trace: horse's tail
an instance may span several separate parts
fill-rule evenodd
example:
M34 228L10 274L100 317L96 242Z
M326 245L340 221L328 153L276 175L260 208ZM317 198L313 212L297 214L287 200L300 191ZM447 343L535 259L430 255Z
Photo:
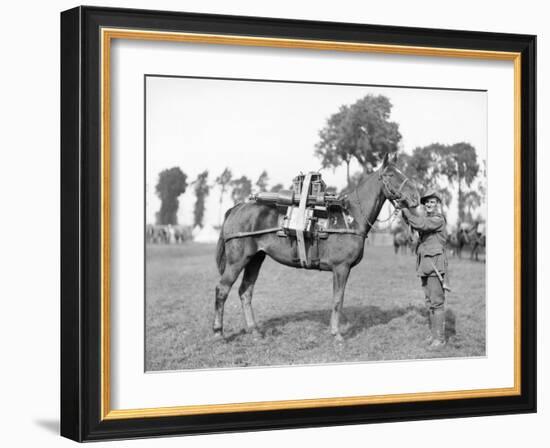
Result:
M226 264L225 243L223 236L223 226L221 232L220 230L220 235L217 243L216 258L217 267L220 274L221 275L224 273Z
M227 218L231 212L233 208L229 208L226 212L224 216L224 221L220 229L219 240L218 238L216 253L216 262L220 276L224 273L226 265L225 241L223 230L224 225Z

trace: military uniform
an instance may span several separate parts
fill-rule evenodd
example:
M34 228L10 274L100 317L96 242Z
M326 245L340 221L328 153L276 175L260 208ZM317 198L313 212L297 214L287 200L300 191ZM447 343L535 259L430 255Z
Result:
M419 240L416 250L417 257L416 270L422 285L428 310L431 334L430 341L432 346L439 346L445 344L445 291L437 272L444 278L448 268L445 247L447 239L445 216L438 212L428 213L424 216L417 216L405 208L402 215L407 223L419 233ZM441 203L439 196L434 192L429 192L421 198L422 205L430 198L435 198Z

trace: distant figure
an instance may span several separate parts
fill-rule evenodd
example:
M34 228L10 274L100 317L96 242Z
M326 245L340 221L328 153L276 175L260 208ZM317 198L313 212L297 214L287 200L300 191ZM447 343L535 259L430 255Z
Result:
M486 225L477 220L472 223L464 222L460 223L454 231L450 232L448 240L448 244L451 250L451 254L462 258L462 250L466 247L471 246L470 260L474 260L479 261L479 255L480 249L485 247L485 226Z
M444 280L447 269L447 260L445 248L447 239L445 218L438 209L441 203L441 199L438 193L434 191L428 191L420 200L426 211L425 216L419 216L404 208L401 214L407 223L419 233L419 240L416 251L417 255L417 273L420 278L423 289L428 310L430 334L428 338L428 343L431 348L438 348L446 345L445 332L445 290L449 290Z
M168 238L168 244L171 244L175 242L175 235L176 233L174 228L172 224L169 224L166 230L167 230Z
M485 247L486 240L485 235L485 225L476 220L472 226L471 234L471 239L472 247L470 257L471 260L479 261L479 255L480 249Z
M455 232L452 236L451 244L453 245L453 255L457 255L461 260L462 256L462 251L464 247L471 243L471 239L468 230L468 223L461 223L457 228Z
M394 251L396 255L399 253L399 249L401 248L401 253L405 255L407 251L407 247L409 247L410 241L410 237L408 231L405 229L401 229L393 234L393 241Z

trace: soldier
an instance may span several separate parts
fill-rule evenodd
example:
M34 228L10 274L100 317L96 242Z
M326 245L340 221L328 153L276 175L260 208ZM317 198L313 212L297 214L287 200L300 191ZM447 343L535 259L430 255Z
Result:
M448 289L444 282L445 274L447 270L447 259L445 249L447 238L445 218L438 209L441 203L441 199L437 192L430 190L422 197L420 202L424 205L426 213L424 217L414 214L409 209L403 209L402 214L406 222L419 233L419 241L416 249L417 259L416 269L424 291L429 318L430 335L427 341L432 349L444 346L446 342L445 335L445 289Z

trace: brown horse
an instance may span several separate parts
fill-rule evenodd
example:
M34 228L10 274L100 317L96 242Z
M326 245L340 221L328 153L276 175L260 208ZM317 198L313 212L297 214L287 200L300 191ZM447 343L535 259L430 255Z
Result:
M302 266L294 258L289 238L279 237L276 232L237 238L225 239L224 235L233 235L240 232L249 232L277 227L279 213L275 207L254 202L245 202L237 205L227 211L218 242L216 259L221 278L216 288L215 297L215 314L213 327L214 333L218 336L222 335L224 305L230 290L240 273L244 269L242 281L239 292L247 330L258 333L251 304L253 289L266 254L276 261L285 265L297 268ZM347 209L354 219L350 225L356 233L330 233L327 239L319 242L320 270L333 272L333 302L330 328L333 335L339 340L343 339L340 332L339 323L345 288L351 268L358 264L362 259L365 239L387 199L400 206L417 207L419 199L418 191L402 172L395 166L395 156L386 155L380 168L363 181L356 189L347 193L345 199Z

